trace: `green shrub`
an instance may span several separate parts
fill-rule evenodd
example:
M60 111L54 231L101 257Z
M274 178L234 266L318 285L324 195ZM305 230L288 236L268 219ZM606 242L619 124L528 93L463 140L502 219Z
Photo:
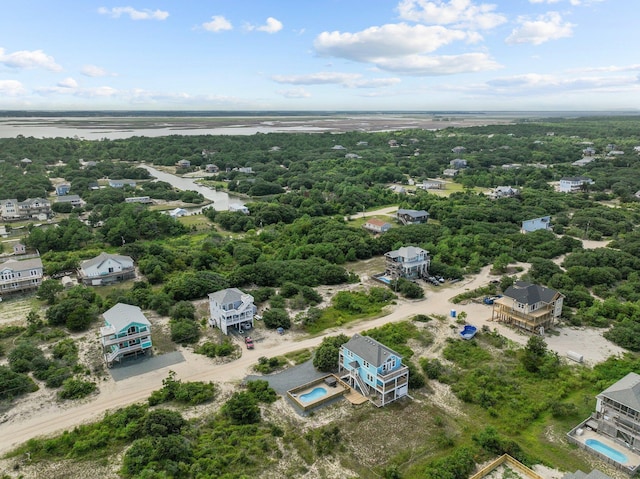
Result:
M62 389L58 393L58 397L61 399L79 399L85 397L93 392L97 389L96 383L90 381L86 381L74 378L67 378L62 385Z

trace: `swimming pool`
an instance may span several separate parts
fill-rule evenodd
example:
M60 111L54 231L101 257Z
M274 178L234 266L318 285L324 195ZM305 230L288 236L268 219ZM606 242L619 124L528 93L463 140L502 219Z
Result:
M327 394L327 390L325 388L321 387L317 387L308 393L299 396L299 399L304 402L309 402L314 401L326 395Z
M584 442L587 446L617 462L623 464L628 461L626 455L611 447L595 439L588 439Z

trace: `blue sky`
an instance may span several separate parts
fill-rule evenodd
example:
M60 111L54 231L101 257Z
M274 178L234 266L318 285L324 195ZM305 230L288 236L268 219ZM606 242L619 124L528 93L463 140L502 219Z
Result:
M0 109L279 110L589 110L637 109L640 105L640 29L636 26L640 5L637 0L339 0L185 0L105 1L83 0L7 0L0 16Z

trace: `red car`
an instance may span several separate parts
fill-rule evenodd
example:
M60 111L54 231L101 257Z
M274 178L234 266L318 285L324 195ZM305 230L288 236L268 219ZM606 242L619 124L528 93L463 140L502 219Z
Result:
M254 348L254 344L252 338L248 336L246 337L245 338L245 344L247 348L248 349L252 349Z

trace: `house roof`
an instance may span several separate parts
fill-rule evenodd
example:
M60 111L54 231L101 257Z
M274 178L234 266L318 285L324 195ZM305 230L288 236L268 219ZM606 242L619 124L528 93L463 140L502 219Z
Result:
M557 291L546 287L529 283L522 281L517 281L504 292L504 295L513 299L520 303L531 305L535 304L541 301L548 303L552 302L555 297L558 293Z
M402 358L399 354L370 337L354 334L348 342L343 345L343 347L351 351L364 360L376 367L380 367L385 362L393 355Z
M430 215L427 211L423 210L402 209L398 209L397 212L398 215L406 215L414 218L418 218Z
M559 181L577 182L592 181L590 178L582 176L577 176L579 177L564 177Z
M67 195L57 198L56 202L59 203L72 202L77 201L81 201L81 199L79 195Z
M150 326L150 323L144 315L139 307L122 303L117 303L117 304L102 314L103 318L118 331L120 331L128 326L132 323L144 324Z
M35 268L43 268L42 262L40 258L31 258L22 260L10 259L0 264L0 271L4 270L9 269L13 271L23 271Z
M366 224L375 226L382 227L386 225L390 225L389 223L383 220L376 218L372 218L368 220Z
M227 304L236 302L242 300L242 298L245 294L240 290L236 288L229 288L208 294L209 299L214 301L220 304Z
M85 269L94 266L99 265L105 261L111 259L117 262L121 263L125 262L129 262L133 263L132 257L121 255L111 254L103 252L97 256L91 259L86 260L81 262L80 269Z
M611 399L636 411L640 411L640 375L636 373L631 372L598 395L604 397Z
M402 257L405 258L412 258L417 257L419 253L423 252L428 255L428 251L418 247L412 246L408 246L406 247L402 247L397 250L391 251L386 253L385 255L392 258Z

